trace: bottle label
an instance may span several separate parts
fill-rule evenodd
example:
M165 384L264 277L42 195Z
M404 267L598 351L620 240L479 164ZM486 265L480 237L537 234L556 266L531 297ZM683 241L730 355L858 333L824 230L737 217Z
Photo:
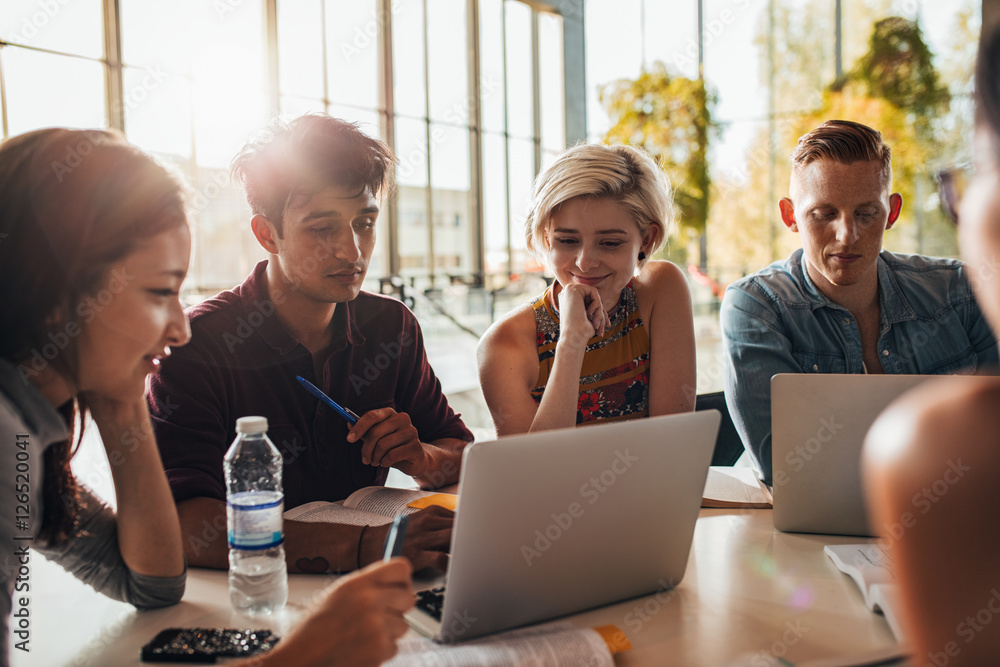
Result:
M283 541L283 494L279 492L242 492L230 496L227 502L228 541L231 548L250 550L262 550L281 545Z

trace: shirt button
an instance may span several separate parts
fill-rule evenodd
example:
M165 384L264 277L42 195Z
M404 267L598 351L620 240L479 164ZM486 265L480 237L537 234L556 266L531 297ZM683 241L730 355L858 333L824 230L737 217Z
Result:
M850 318L846 317L842 321L846 324L850 324L851 321Z
M886 348L882 351L882 355L885 357L889 356L889 352Z
M813 372L814 371L818 371L819 369L818 365L814 364L812 367Z

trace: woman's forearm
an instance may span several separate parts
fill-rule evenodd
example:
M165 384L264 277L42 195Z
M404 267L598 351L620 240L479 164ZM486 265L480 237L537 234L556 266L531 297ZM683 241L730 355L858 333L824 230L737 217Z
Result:
M529 430L535 431L574 427L576 423L579 395L579 385L584 355L586 347L564 345L561 340L557 345L552 368L536 413Z
M133 571L150 576L177 576L185 570L180 528L176 509L154 439L148 409L145 399L126 406L93 406L92 411L101 435L109 461L117 499L117 521L119 549L124 561Z

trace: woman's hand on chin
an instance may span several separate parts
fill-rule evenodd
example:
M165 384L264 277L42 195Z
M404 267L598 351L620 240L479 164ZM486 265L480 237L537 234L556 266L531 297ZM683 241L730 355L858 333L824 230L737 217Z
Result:
M610 322L608 315L604 307L598 290L592 286L573 283L563 287L558 296L560 321L560 342L584 348L591 337L603 335Z

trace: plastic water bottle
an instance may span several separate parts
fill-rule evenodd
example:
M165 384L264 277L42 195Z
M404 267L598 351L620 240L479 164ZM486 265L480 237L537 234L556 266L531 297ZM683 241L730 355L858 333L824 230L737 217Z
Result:
M229 582L231 603L236 610L249 614L268 614L282 608L287 600L287 575L283 541L282 456L267 436L267 418L254 416L239 418L236 425L237 437L223 458L227 492L227 519L229 551Z

